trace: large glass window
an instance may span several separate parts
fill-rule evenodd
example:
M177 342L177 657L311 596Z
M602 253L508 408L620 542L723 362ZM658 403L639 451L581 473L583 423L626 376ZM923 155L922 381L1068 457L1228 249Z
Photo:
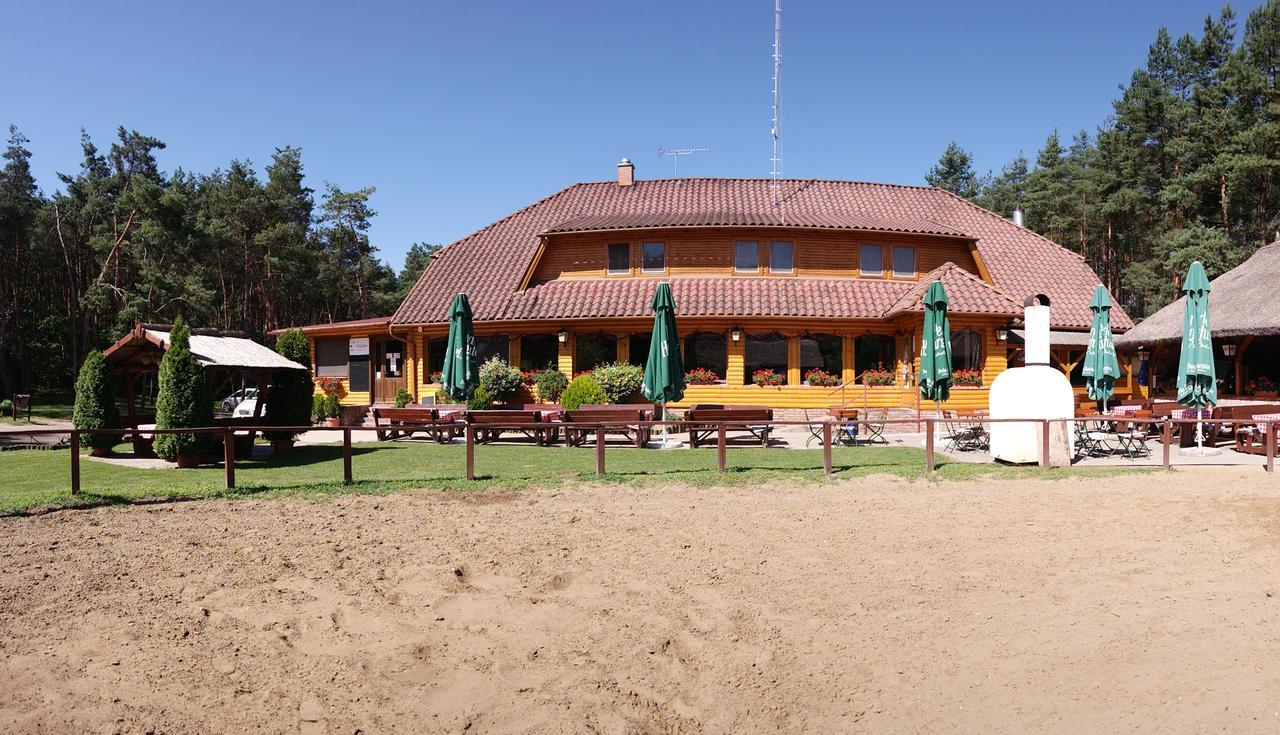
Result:
M645 242L642 247L642 272L647 273L663 273L666 269L666 245L662 242Z
M753 375L757 370L772 369L785 377L787 373L787 365L788 339L782 335L774 333L748 334L744 337L744 382L750 385L753 381Z
M317 377L348 377L348 337L340 338L318 338L315 342L315 360L316 364L315 373Z
M494 356L500 357L505 361L509 361L509 336L505 334L495 335L476 336L475 341L478 363L482 365Z
M734 271L741 273L759 273L759 241L751 241L739 241L735 242Z
M631 334L628 341L628 362L633 365L643 366L647 363L651 340L651 332Z
M802 336L800 343L801 373L802 377L815 368L820 368L825 372L838 378L842 376L843 360L843 340L839 335L823 334Z
M793 246L791 242L774 241L770 245L770 273L790 273L794 271L793 258Z
M893 275L896 277L914 277L916 273L916 251L914 247L908 246L895 246L892 248L893 260Z
M695 332L685 336L684 343L683 363L686 371L701 368L713 371L722 381L726 377L727 367L727 342L725 334L709 332Z
M520 362L519 369L524 370L540 370L556 368L558 363L558 339L556 334L527 334L520 337Z
M883 254L883 247L880 245L873 245L865 244L860 246L859 253L859 270L862 276L882 276L884 273Z
M592 334L580 334L575 337L574 372L580 373L592 370L603 364L615 362L617 358L617 340L615 336L599 333Z
M982 370L982 336L980 332L971 330L953 332L951 337L952 359L952 371L970 369Z
M428 344L428 372L426 378L427 382L438 382L439 374L442 370L446 354L448 340L445 336L439 338L431 339Z
M607 246L607 271L609 275L626 275L630 273L630 243L614 243Z
M855 368L860 376L869 369L894 371L895 366L895 340L891 335L865 334L855 338Z

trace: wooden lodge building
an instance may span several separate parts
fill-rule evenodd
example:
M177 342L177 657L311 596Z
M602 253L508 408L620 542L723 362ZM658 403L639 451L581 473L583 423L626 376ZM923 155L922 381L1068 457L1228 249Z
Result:
M623 159L615 180L571 185L443 248L395 313L389 317L307 326L316 377L343 380L347 406L391 402L401 387L419 401L435 394L448 330L447 309L455 293L466 292L473 308L480 358L499 354L524 370L556 367L569 376L615 360L644 364L652 321L649 305L658 282L668 281L673 289L686 369L703 367L717 374L717 383L689 386L684 403L762 404L780 408L825 407L844 402L886 407L916 406L915 379L925 286L939 278L949 294L955 370L975 369L980 385L953 389L951 404L959 408L987 406L987 386L1021 353L1017 328L1025 296L1040 292L1051 298L1056 360L1067 373L1079 365L1091 320L1088 304L1099 279L1080 256L1002 217L941 189L847 181L783 180L704 178L636 181L633 164ZM804 375L817 366L849 385L843 389L805 384ZM766 367L785 374L786 386L753 386L752 373ZM1133 325L1121 308L1114 309L1113 326L1121 332ZM866 385L865 370L884 369L871 381L888 384ZM1120 392L1133 387L1125 377Z

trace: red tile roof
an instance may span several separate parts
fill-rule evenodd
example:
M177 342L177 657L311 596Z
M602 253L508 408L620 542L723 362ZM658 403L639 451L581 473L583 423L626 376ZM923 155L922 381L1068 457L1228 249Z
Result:
M1001 314L1019 317L1023 312L1022 305L1007 294L953 263L948 262L926 275L885 311L885 317L907 312L924 312L924 296L930 284L936 280L941 281L948 297L949 311L960 313Z
M585 217L648 217L655 213L730 212L744 220L814 222L822 220L929 223L973 239L997 290L1017 298L1033 293L1044 293L1052 299L1054 327L1089 328L1091 314L1087 305L1099 280L1081 256L948 192L934 188L843 181L793 180L782 181L782 204L776 206L769 179L672 179L641 181L622 187L613 182L578 183L520 210L444 248L393 316L394 324L437 323L445 321L448 304L456 292L467 292L477 320L532 318L531 313L553 318L630 311L630 289L652 289L649 279L561 281L519 292L520 283L538 250L539 234ZM689 279L688 288L719 289L718 303L709 305L706 314L749 315L757 308L784 309L798 303L825 310L824 298L807 300L798 293L816 293L828 279L710 278ZM848 290L860 294L901 289L900 284L849 280ZM1117 332L1132 327L1129 317L1118 306L1111 315ZM605 293L626 300L617 304L572 302L572 298L598 299ZM804 315L821 316L825 313L861 313L859 305ZM751 294L738 293L746 281L755 284ZM905 294L896 290L885 311ZM530 305L555 303L554 309Z
M788 212L784 215L776 212L712 211L708 212L668 212L629 214L601 214L575 218L551 227L544 234L576 232L703 227L782 227L927 234L967 238L963 233L924 218L910 217L910 213L891 218L863 215L835 214L812 212Z
M391 323L392 317L388 316L345 321L322 323L298 327L307 335L335 331L342 331L366 328L372 329L380 327L384 328ZM275 336L281 335L287 328L269 330L268 335Z

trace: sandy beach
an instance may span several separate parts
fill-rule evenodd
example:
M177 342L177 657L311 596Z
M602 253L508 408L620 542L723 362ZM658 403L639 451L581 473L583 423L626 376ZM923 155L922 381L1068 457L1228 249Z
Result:
M1280 722L1280 482L1256 468L1210 468L1114 478L930 484L877 479L813 486L683 487L575 487L475 494L424 492L378 497L155 504L0 519L0 728L4 732L311 733L454 732L459 733L1075 732L1103 730L1276 732Z

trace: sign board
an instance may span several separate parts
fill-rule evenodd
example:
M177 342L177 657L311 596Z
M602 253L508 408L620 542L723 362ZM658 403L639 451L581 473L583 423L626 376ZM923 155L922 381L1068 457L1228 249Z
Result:
M369 337L353 337L349 339L349 348L348 352L350 356L368 356L370 353Z

